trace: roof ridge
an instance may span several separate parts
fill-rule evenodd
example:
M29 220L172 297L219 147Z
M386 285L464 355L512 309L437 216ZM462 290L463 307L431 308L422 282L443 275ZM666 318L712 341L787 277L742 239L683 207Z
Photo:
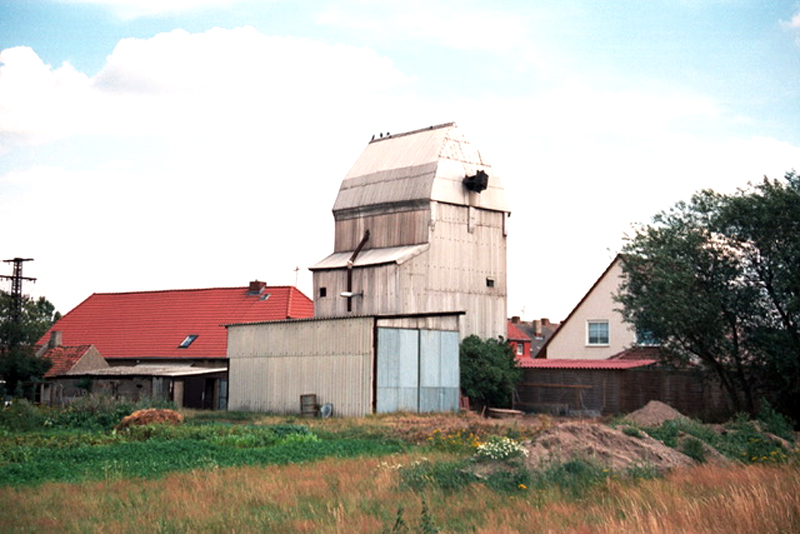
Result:
M188 288L166 289L132 291L106 292L97 292L89 296L100 295L135 295L161 293L184 292L212 291L217 290L236 290L249 289L249 286L245 285L246 286L220 286L204 288ZM266 285L264 289L277 289L289 287L294 287L287 285Z
M452 120L451 122L438 124L409 131L398 133L400 134L388 134L384 137L373 138L369 143L370 144L395 138L416 134L421 132L435 130L443 128L451 127L455 127L456 123Z

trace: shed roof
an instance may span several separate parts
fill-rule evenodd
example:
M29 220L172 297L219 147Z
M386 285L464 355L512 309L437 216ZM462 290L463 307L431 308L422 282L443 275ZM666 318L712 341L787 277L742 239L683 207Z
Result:
M475 146L465 139L454 123L448 123L396 135L388 135L370 142L343 180L333 208L334 214L374 206L405 204L431 200L461 205L468 205L496 211L509 212L503 188L499 178ZM474 174L481 169L489 175L488 188L480 193L470 192L463 185L464 177Z
M51 361L52 365L48 371L44 374L44 378L51 378L57 376L66 375L89 350L92 345L81 345L77 346L60 346L48 350L43 356Z
M362 267L392 263L401 264L419 255L430 247L429 243L423 244L380 248L366 249L360 252L353 263L353 267ZM310 270L314 270L337 269L346 267L353 254L352 250L343 252L334 253L310 267Z
M95 293L57 321L38 343L45 345L54 330L62 332L62 342L64 346L94 345L105 359L201 359L226 357L227 335L224 324L313 317L313 302L296 288L289 286L266 286L258 293L252 293L249 287L221 288L120 293ZM197 337L181 349L188 336Z
M519 367L526 368L557 369L576 369L599 370L622 370L649 366L657 362L656 360L590 360L568 359L526 359L517 359Z
M125 366L117 366L86 371L78 373L83 376L102 377L112 378L113 377L131 377L135 376L146 377L177 377L194 376L210 374L223 373L229 370L225 367L217 367L213 368L195 367L188 365L161 365L141 364L143 365Z

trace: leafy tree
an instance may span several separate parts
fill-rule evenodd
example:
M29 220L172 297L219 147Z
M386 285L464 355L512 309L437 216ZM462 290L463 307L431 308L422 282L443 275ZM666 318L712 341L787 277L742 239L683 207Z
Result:
M495 339L491 338L484 340L475 335L471 335L463 340L460 347L461 388L464 394L484 405L499 407L506 407L510 405L511 398L515 385L522 377L522 370L518 368L515 356L508 342L501 338Z
M768 395L785 409L798 406L800 398L800 225L800 180L792 171L781 181L766 179L728 196L705 190L696 194L687 202L680 202L668 211L657 214L651 224L637 229L623 247L623 281L617 299L622 305L623 316L639 330L649 332L662 342L674 364L698 361L715 374L731 399L735 409L755 413L757 397Z
M21 317L18 323L13 321L12 316L13 302L10 294L0 290L0 376L5 381L4 388L6 394L22 396L22 384L39 379L49 368L52 362L35 356L33 346L61 316L44 296L36 300L23 296Z

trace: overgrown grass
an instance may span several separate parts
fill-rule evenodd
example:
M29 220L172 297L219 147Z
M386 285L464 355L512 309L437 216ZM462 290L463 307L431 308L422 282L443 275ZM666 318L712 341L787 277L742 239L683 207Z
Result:
M457 456L420 451L379 458L330 458L313 463L197 470L170 474L156 480L112 479L91 483L52 483L34 487L0 488L4 512L0 517L0 531L209 532L404 532L419 532L428 527L443 532L616 532L658 533L677 532L707 533L800 532L800 473L794 465L779 469L760 465L732 467L705 466L677 471L662 478L641 480L603 478L590 468L591 487L578 500L558 487L554 472L548 485L537 486L536 482L513 493L500 492L483 483L471 483L454 492L431 485L413 487L402 485L400 465L414 465L425 454L431 463L459 461ZM572 466L570 476L587 468Z

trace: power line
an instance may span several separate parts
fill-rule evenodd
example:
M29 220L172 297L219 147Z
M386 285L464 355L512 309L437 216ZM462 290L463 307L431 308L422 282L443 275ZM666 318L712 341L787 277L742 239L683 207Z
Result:
M10 279L12 283L11 293L12 305L11 313L12 321L17 324L21 323L22 300L22 285L23 281L31 281L35 282L37 278L25 277L22 274L22 263L28 261L33 261L33 258L16 258L3 261L14 264L12 276L4 275L0 275L1 279Z

